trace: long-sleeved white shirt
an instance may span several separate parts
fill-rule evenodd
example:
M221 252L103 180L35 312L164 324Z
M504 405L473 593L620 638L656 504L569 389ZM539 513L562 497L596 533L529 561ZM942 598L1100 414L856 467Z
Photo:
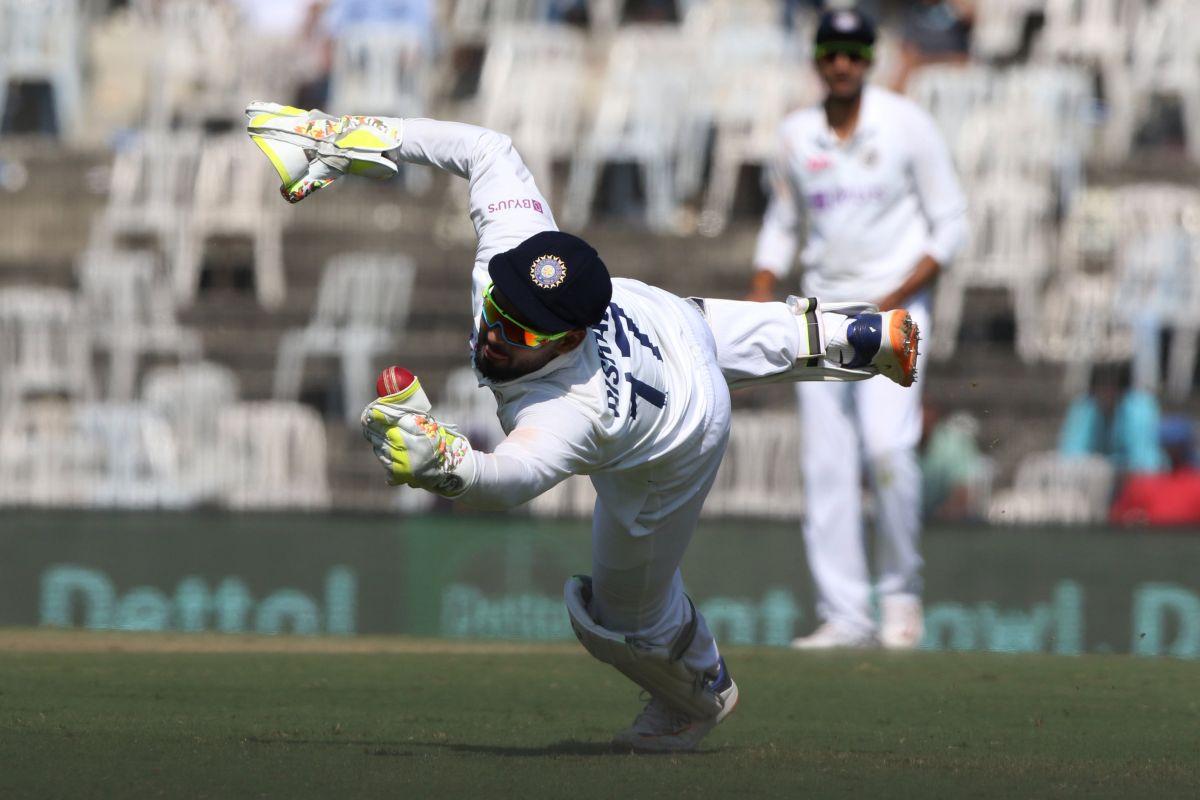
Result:
M865 88L856 131L844 142L829 127L822 105L791 113L780 126L780 153L771 168L771 198L757 242L754 265L783 277L791 270L802 235L803 293L831 301L875 299L899 287L923 255L930 255L945 268L964 245L967 236L966 203L948 148L930 115L906 98L876 87Z
M506 509L524 503L573 474L589 474L609 511L636 536L690 498L688 487L678 485L712 414L714 391L701 340L706 330L700 315L681 298L637 281L614 278L612 299L603 321L591 328L582 345L558 357L534 373L506 382L479 381L493 389L506 438L489 454L474 450L475 478L460 498L470 505ZM397 154L403 161L439 167L469 180L469 212L479 238L473 272L472 310L477 326L490 258L541 231L557 229L549 207L508 137L476 126L419 119L404 120L403 140Z

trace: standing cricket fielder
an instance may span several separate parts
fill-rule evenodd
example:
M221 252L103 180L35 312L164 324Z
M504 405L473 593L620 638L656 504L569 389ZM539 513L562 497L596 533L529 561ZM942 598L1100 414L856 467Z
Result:
M858 11L837 11L822 16L816 35L816 68L828 91L823 104L793 113L782 122L780 151L772 178L772 195L757 243L751 300L772 298L778 279L790 272L802 229L808 232L802 253L804 291L828 301L870 297L881 310L906 306L914 322L928 332L930 284L961 248L966 236L966 202L946 146L930 116L905 98L864 84L875 38L873 23ZM802 460L807 512L803 530L823 623L812 635L793 641L794 648L861 647L915 648L923 636L920 530L920 471L916 452L922 419L919 392L876 380L862 383L801 383L797 387L801 410ZM882 615L878 633L871 607L872 588L865 550L861 514L861 477L864 461L875 500L878 579L875 586Z
M589 474L598 495L592 524L593 575L568 579L564 595L572 627L588 653L616 668L651 694L650 702L616 741L637 750L689 750L733 710L739 694L705 622L685 593L678 569L728 441L730 418L729 386L776 380L855 380L881 373L904 384L912 381L918 333L906 311L881 314L863 304L824 307L814 299L791 298L785 303L684 299L635 280L612 279L596 251L581 239L558 231L551 210L507 136L469 125L428 120L328 115L258 102L247 109L249 133L279 171L284 196L295 202L343 174L393 175L399 162L434 166L469 180L470 213L479 241L473 268L473 363L481 383L493 390L506 437L491 454L475 450L461 433L402 391L372 402L362 414L363 430L393 484L407 484L481 508L508 509L522 504L574 474Z

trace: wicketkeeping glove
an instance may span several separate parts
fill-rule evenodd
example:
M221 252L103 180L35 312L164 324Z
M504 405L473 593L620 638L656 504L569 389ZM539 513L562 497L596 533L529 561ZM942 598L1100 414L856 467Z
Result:
M468 439L453 426L441 423L427 414L377 399L366 407L361 418L364 436L370 442L377 457L387 472L389 485L403 484L427 490L448 498L460 496L473 482L475 471L474 452Z
M343 174L351 174L377 178L389 178L397 174L397 165L385 154L399 146L403 138L403 121L398 118L363 116L334 117L318 110L308 110L267 102L253 102L246 109L248 133L272 163L282 182L280 193L291 203L299 202L313 192L328 185Z

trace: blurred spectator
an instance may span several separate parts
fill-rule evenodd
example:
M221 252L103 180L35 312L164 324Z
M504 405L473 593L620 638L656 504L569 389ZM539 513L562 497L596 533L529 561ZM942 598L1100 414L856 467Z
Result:
M922 493L923 518L944 521L960 521L980 518L987 504L986 494L992 470L990 461L981 453L978 445L979 421L967 412L955 412L943 418L942 410L930 402L923 406L923 431L921 447Z
M1157 401L1151 393L1131 387L1129 364L1098 366L1093 370L1090 391L1072 402L1068 408L1059 435L1059 451L1063 456L1103 455L1109 457L1118 471L1123 474L1154 473L1162 471L1167 463L1158 441L1159 409Z
M1200 523L1200 469L1196 464L1193 426L1188 418L1173 416L1164 419L1159 429L1161 445L1169 462L1169 471L1159 474L1134 475L1127 480L1111 510L1110 517L1114 524L1179 525Z
M900 60L892 87L899 92L903 92L910 74L921 66L937 63L965 63L969 60L970 31L974 15L973 0L916 0L905 10L902 25L903 41Z

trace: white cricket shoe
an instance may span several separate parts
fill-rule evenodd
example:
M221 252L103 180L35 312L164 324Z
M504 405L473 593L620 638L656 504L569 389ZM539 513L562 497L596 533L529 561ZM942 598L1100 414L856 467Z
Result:
M870 363L884 376L905 387L911 386L916 378L916 365L919 348L919 329L906 309L898 309L883 312L879 315L882 321L883 335L878 351Z
M919 328L905 309L897 309L880 312L873 305L858 303L830 303L821 305L825 311L846 317L844 324L830 331L825 351L830 365L865 374L880 374L905 387L911 386L915 380L920 334Z
M674 710L656 697L652 697L635 719L630 727L616 734L612 741L614 746L644 753L683 752L695 750L702 739L714 728L733 712L738 702L738 687L729 674L722 657L719 662L719 673L708 689L717 694L722 703L722 710L712 718L694 720L686 714Z
M834 622L826 622L819 627L810 635L793 639L790 645L792 649L803 650L850 649L871 649L879 646L879 641L873 633L856 631Z
M924 636L923 611L921 600L916 596L904 594L883 596L880 600L881 619L880 638L882 646L888 649L911 650L919 646Z

